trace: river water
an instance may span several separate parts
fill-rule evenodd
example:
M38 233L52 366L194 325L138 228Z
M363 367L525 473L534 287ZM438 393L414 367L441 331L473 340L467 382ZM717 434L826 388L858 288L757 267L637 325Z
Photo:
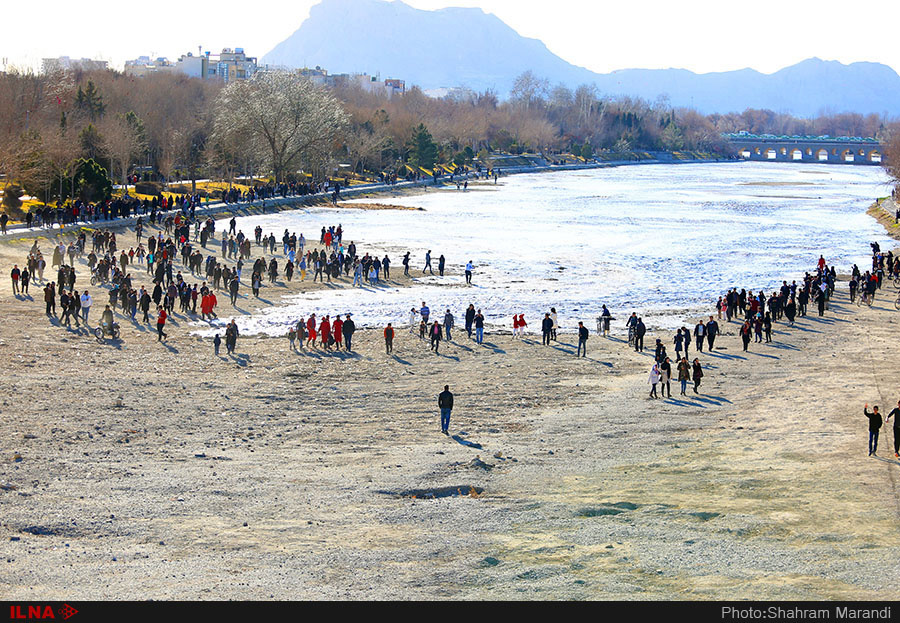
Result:
M389 254L393 271L401 271L401 255L409 249L416 282L412 288L325 289L289 297L280 305L238 321L243 334L284 335L288 323L302 316L352 313L358 326L383 326L386 322L405 323L410 309L426 301L434 314L450 308L459 321L469 302L482 309L488 325L510 327L512 313L524 313L531 329L537 331L544 312L555 306L563 330L573 330L581 319L593 330L602 303L607 305L621 326L633 310L644 316L649 328L671 328L709 311L715 300L731 286L770 290L786 279L800 279L821 254L842 272L855 262L865 271L870 241L889 242L881 226L864 212L875 198L889 194L888 179L880 167L745 162L630 166L589 170L516 175L500 179L500 184L473 186L466 192L431 189L425 195L382 199L383 203L420 207L425 210L355 210L319 208L240 218L237 226L250 236L257 224L280 240L285 229L317 239L322 225L343 224L345 243L355 239L360 253ZM447 277L421 277L425 251L431 249L435 271L440 254L447 257ZM462 273L467 259L475 263L473 286L466 286Z

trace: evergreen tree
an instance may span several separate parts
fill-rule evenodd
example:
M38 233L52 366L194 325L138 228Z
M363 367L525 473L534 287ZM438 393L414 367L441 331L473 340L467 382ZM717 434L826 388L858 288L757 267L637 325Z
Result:
M75 105L77 109L81 111L87 115L91 122L95 122L98 119L103 116L106 108L98 89L95 86L92 80L89 80L87 86L83 89L79 86L76 97Z
M79 137L83 154L86 158L93 159L99 157L103 154L103 139L93 124L89 124L80 132Z
M112 194L112 183L108 176L106 169L94 160L81 158L75 164L76 169L74 178L76 192L82 200L89 202L110 199Z
M434 166L438 159L438 146L434 141L432 136L425 126L420 123L414 130L409 146L409 161L412 165L430 169Z

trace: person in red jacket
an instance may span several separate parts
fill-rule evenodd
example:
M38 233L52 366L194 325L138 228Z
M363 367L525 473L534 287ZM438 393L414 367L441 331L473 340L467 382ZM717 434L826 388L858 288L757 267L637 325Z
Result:
M307 346L315 346L317 336L316 329L316 321L315 314L312 314L309 318L307 322L307 334L308 332Z
M334 337L337 349L341 351L343 336L342 337L343 322L340 315L338 315L332 325L332 330Z
M217 298L212 290L211 292L210 290L209 295L209 308L207 314L213 317L213 318L217 318L217 314L214 311L214 309L217 305Z
M326 350L330 350L329 341L331 334L331 325L328 314L323 319L320 325L319 330L322 344Z
M394 336L394 330L391 323L388 323L384 330L384 336L386 349L386 353L391 355L392 351L392 344Z
M158 341L167 340L167 335L163 330L166 322L167 316L166 312L164 308L158 305L157 333L158 331Z

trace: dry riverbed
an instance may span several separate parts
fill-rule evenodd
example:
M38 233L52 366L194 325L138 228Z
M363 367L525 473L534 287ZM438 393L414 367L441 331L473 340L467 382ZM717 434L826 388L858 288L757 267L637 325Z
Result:
M891 459L891 431L883 429L879 458L867 458L864 401L887 408L899 398L893 385L897 322L890 285L871 309L848 305L845 282L825 318L801 318L794 329L778 324L774 342L742 353L734 324L719 341L722 350L700 356L707 372L699 394L659 401L647 398L650 355L631 352L622 342L591 336L587 359L577 359L568 334L552 346L490 334L479 347L458 330L437 356L405 329L398 331L393 357L385 354L379 331L363 331L354 339L355 354L290 353L286 339L241 337L234 357L214 357L211 344L190 335L184 317L175 317L168 343L158 344L155 332L124 320L122 342L100 344L91 336L48 321L36 287L33 301L12 298L8 277L0 281L0 344L5 392L0 401L0 590L9 599L374 599L429 598L520 599L898 599L898 461ZM440 434L436 395L447 382L456 395L450 438ZM277 303L280 295L322 286L307 284L263 289L264 302L242 297L243 311ZM0 270L22 262L30 242L0 243Z

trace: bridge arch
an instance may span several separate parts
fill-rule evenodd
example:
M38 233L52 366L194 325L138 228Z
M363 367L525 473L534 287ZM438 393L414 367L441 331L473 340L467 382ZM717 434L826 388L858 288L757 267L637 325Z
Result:
M829 157L829 153L827 149L821 147L816 153L818 161L828 161Z
M868 153L866 157L868 161L875 163L880 163L882 159L881 153L876 150L873 150Z
M799 148L796 147L791 150L791 159L795 161L802 160L804 156L803 151Z
M853 162L855 158L854 153L852 149L845 149L840 153L840 158L842 162Z

